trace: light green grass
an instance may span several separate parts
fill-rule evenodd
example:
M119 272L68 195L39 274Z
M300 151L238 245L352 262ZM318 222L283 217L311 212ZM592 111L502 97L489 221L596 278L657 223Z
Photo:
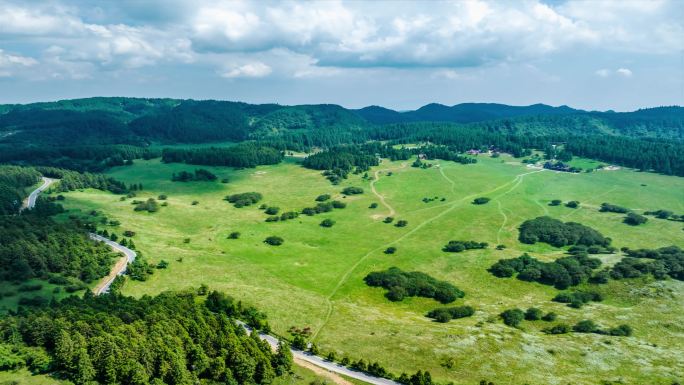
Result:
M47 375L34 375L24 368L19 370L7 371L0 371L0 385L72 385L72 382L53 378Z
M473 166L438 161L439 167L415 169L407 162L384 162L372 171L383 170L375 186L397 212L395 218L409 220L405 229L382 223L387 208L368 209L370 203L379 201L370 191L370 182L355 174L339 186L333 186L317 172L303 168L289 158L284 164L240 170L205 167L231 183L170 182L171 173L198 167L139 160L134 166L115 168L108 174L127 183L143 183L145 189L136 200L167 193L169 205L154 214L134 212L129 200L121 203L118 196L93 190L69 193L64 203L71 215L96 209L123 223L117 231L136 230L135 244L153 262L163 259L171 262L169 269L157 271L147 282L128 282L123 292L136 296L206 284L231 294L267 312L274 331L284 335L290 326L311 326L321 350L379 362L395 373L428 369L437 380L472 384L485 378L496 383L596 383L601 380L621 380L630 383L669 384L684 372L684 319L684 283L675 281L653 282L646 280L616 282L601 288L609 297L606 301L575 310L549 300L558 292L549 286L493 277L485 270L498 259L515 257L526 251L545 261L561 256L563 251L544 244L524 245L517 242L517 228L522 221L541 215L587 224L613 239L616 247L684 246L682 223L653 219L638 228L623 224L621 215L598 213L598 206L605 201L639 210L668 209L684 214L684 179L623 170L576 174L532 170L504 155L496 159L481 156ZM455 303L476 306L475 316L439 325L423 315L440 304L430 299L412 298L396 304L385 300L382 289L366 287L362 279L367 273L392 266L421 271L453 283L466 292L466 298ZM547 322L524 322L521 330L506 327L495 318L505 308L533 306L559 313L559 321L570 323L589 317L605 327L628 323L635 328L635 336L628 338L573 334L550 337L539 332ZM277 223L264 223L266 215L255 206L237 209L222 199L226 194L254 191L264 194L263 202L288 211L315 205L314 198L326 192L349 204L344 210ZM443 253L440 248L450 240L486 241L493 247L456 254ZM552 199L581 201L580 209L547 206ZM346 198L338 194L344 186L363 186L365 194ZM285 243L279 247L266 246L262 240L271 235L283 236ZM483 196L493 199L486 205L471 205L472 198ZM325 217L337 221L333 228L323 228L318 225ZM439 365L449 356L458 363L450 370ZM239 240L225 239L232 230L243 233ZM385 255L382 251L390 245L397 247L397 254ZM422 202L422 197L445 197L445 201ZM493 250L497 243L508 245L504 251Z

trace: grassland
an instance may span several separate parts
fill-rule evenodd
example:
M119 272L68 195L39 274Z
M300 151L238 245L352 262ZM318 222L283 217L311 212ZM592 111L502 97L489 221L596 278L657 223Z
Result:
M120 201L118 196L94 190L66 193L67 216L98 210L123 224L114 231L134 230L136 246L153 262L163 259L170 262L168 269L157 271L147 282L127 282L123 293L137 296L205 284L223 290L267 312L274 331L284 335L291 326L310 326L322 351L334 350L338 355L377 361L395 373L428 369L437 380L471 384L486 379L499 383L594 384L602 380L629 383L670 384L684 374L684 282L645 279L614 282L601 287L608 299L576 310L549 301L558 291L550 287L511 279L497 279L485 270L497 260L527 253L548 261L561 255L563 251L544 244L524 245L517 241L517 226L524 220L543 215L590 225L613 239L616 247L657 247L675 244L684 247L682 223L653 219L638 228L622 224L622 215L597 212L598 206L605 201L639 210L667 209L684 214L684 179L623 170L572 174L531 169L506 156L496 159L482 157L472 166L438 161L439 167L420 169L409 167L410 162L384 162L369 173L369 180L355 174L339 186L333 186L317 172L301 168L292 157L280 165L241 170L205 167L230 183L171 182L171 173L197 167L151 160L113 169L109 174L128 183L143 183L145 189L136 200L167 193L169 205L155 214L134 212L130 200ZM472 305L478 310L473 317L442 324L432 322L423 315L440 304L432 300L414 297L395 304L384 298L382 289L367 287L361 279L369 272L393 266L424 272L453 283L466 292L465 298L455 303ZM589 334L545 335L539 331L549 323L524 321L520 330L507 327L495 318L505 308L533 306L558 313L560 321L571 324L587 317L606 327L628 322L636 329L634 337L620 338ZM314 197L326 193L348 204L344 210L277 223L264 223L266 215L255 206L236 209L222 198L228 194L253 191L264 194L264 203L289 211L315 205ZM472 240L507 245L505 250L486 249L450 254L440 251L449 240ZM380 200L371 192L371 182L399 218L409 221L405 229L382 223L389 207L367 208ZM547 206L552 199L581 201L580 209ZM345 197L338 193L346 186L363 186L365 194ZM283 236L285 243L277 248L262 242L269 235ZM483 195L492 199L487 205L471 205L472 199ZM318 226L325 217L337 221L331 229ZM387 255L382 252L388 245L397 247L397 254ZM232 231L241 231L241 239L226 239ZM620 256L604 256L606 263L614 263ZM441 365L450 359L455 363L451 368ZM424 204L423 197L440 198ZM372 182L376 170L379 178Z

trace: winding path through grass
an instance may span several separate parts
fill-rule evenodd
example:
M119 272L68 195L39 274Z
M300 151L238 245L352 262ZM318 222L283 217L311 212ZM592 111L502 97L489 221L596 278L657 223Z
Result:
M486 195L500 190L512 184L516 184L512 188L503 194L503 195L511 191L518 186L526 175L542 172L545 170L537 170L518 175L512 180L501 185L491 190L483 192L468 195L454 202L450 202L440 206L449 206L438 214L423 221L413 228L396 239L373 249L369 251L354 263L344 274L330 293L326 298L327 312L322 324L314 332L311 336L311 341L315 340L319 333L328 323L333 312L333 308L332 299L338 291L347 281L349 277L358 267L362 263L373 253L384 249L403 240L433 221L440 218L455 209L460 205L473 199L478 196ZM438 205L431 208L439 207Z

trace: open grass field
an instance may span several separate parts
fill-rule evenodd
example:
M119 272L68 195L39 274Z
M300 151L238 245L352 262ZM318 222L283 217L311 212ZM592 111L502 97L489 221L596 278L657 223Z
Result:
M640 210L667 209L684 214L684 179L624 170L571 174L528 168L506 155L496 159L482 157L473 166L435 160L439 167L416 169L407 162L384 161L370 172L368 180L356 174L335 187L317 172L300 167L292 157L279 165L240 170L202 166L231 182L171 182L171 173L200 167L138 160L133 166L115 168L108 174L127 183L142 183L145 188L135 200L168 194L168 205L155 213L133 212L132 200L90 189L65 194L66 216L97 210L122 223L115 231L134 230L136 247L151 261L169 260L169 268L157 271L147 282L127 282L123 293L138 296L205 284L228 293L267 312L273 330L283 336L291 326L313 328L315 341L323 352L335 351L338 356L377 361L395 373L429 369L435 379L470 385L486 379L499 384L597 384L602 382L668 384L684 379L684 281L622 280L599 287L608 298L575 310L549 300L558 292L550 286L495 277L486 271L497 259L516 257L525 251L542 260L552 260L564 252L545 244L527 245L517 242L517 228L522 221L544 215L588 225L612 238L614 247L653 248L675 244L684 247L683 223L650 218L644 226L632 227L622 223L622 215L598 212L599 204L608 202ZM475 306L476 315L444 324L432 322L423 314L441 305L432 299L410 298L396 304L385 299L383 289L367 287L362 280L366 274L393 266L409 271L421 271L450 282L466 292L466 297L454 303ZM534 306L558 313L560 321L570 324L588 318L606 327L628 322L635 330L633 337L611 337L594 334L545 335L540 331L550 323L524 321L520 330L504 326L496 316L506 308ZM276 223L265 223L266 214L257 208L261 202L288 211L316 205L314 199L325 192L348 204L343 210ZM452 254L440 250L450 240L471 240L490 243L489 249ZM224 200L225 195L253 191L262 193L265 199L254 206L236 208ZM581 201L580 209L547 206L552 199ZM403 229L381 221L393 210L395 218L409 221ZM345 197L339 193L346 186L364 187L365 194ZM273 234L286 239L280 247L264 245L263 240ZM487 205L472 205L472 199L484 196L492 199ZM318 226L325 217L337 221L331 229ZM398 248L393 256L382 253L389 245ZM240 239L226 239L233 230L242 233ZM602 256L607 264L619 260L617 256ZM494 250L496 244L506 244L506 250ZM439 198L424 204L423 197ZM372 188L384 197L384 206Z

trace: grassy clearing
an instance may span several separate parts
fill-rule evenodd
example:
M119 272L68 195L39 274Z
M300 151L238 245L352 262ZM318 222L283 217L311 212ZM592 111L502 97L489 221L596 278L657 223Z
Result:
M383 205L371 210L367 206L380 201L371 192L370 181L355 175L339 186L333 186L318 172L301 168L292 157L280 165L240 170L204 167L231 183L171 182L171 173L198 167L147 161L111 170L111 176L129 183L143 183L145 189L136 200L167 193L169 205L154 214L134 212L130 200L121 202L118 196L92 190L68 193L64 203L70 214L86 213L95 208L123 224L115 231L136 230L135 244L153 262L163 259L171 262L168 269L157 271L148 282L129 282L123 292L137 296L204 284L225 291L266 311L276 332L284 334L290 326L311 326L316 332L316 342L323 351L335 350L339 356L376 360L396 373L428 369L436 380L475 383L484 378L499 383L595 383L600 380L669 384L684 373L684 311L684 286L683 282L641 280L614 282L601 288L609 299L575 310L549 300L558 292L549 286L493 277L485 270L498 259L528 252L545 261L561 256L563 251L544 244L524 245L517 242L517 225L540 214L592 226L613 239L615 247L657 247L674 244L684 246L682 223L653 219L638 228L622 224L622 215L597 212L599 205L605 201L639 210L666 209L684 213L684 179L624 170L574 174L532 170L505 156L497 159L481 157L475 166L438 161L439 167L417 169L400 162L382 162L375 188L396 212L395 218L409 221L403 229L381 222L389 210ZM366 287L362 279L368 272L392 267L420 271L453 283L466 292L466 297L455 303L472 305L478 310L473 317L440 324L432 322L423 315L440 304L424 298L412 298L393 304L383 297L384 289ZM549 323L524 321L521 330L506 327L495 317L506 308L534 306L558 313L560 321L572 324L587 317L606 327L629 322L635 329L635 336L628 338L573 334L549 337L539 331ZM263 193L263 203L289 211L315 205L314 199L324 192L348 204L347 208L311 217L304 216L285 222L265 223L266 215L255 206L237 209L222 199L225 195L251 191ZM440 250L450 240L488 241L490 249L451 254ZM552 199L581 201L579 209L547 206ZM362 195L344 197L339 193L345 186L360 186L366 190ZM266 246L262 241L273 234L286 239L280 247ZM471 205L473 198L485 196L492 200L484 205ZM337 222L332 228L322 228L318 224L327 217ZM241 231L241 239L226 239L232 231ZM382 251L394 245L398 252L388 256ZM440 365L451 357L456 364L451 368ZM499 242L508 246L502 252L492 248ZM422 198L440 198L424 204ZM616 256L605 256L608 262L617 260Z

